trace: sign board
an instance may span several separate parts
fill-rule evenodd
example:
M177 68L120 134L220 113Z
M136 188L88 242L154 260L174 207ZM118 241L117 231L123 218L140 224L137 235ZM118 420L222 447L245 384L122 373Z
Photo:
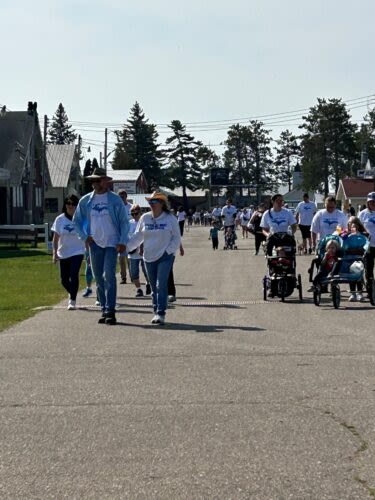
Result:
M229 169L225 168L212 168L210 172L210 182L211 186L225 186L229 184Z
M125 189L125 191L129 194L135 194L136 192L136 182L134 181L124 181L122 182L114 182L113 185L114 191L117 192L121 189Z

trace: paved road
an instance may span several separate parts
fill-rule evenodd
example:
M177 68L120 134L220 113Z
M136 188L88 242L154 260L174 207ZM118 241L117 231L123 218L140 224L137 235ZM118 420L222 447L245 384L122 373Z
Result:
M0 417L0 499L87 499L174 499L178 498L201 499L367 499L375 496L375 342L374 311L368 303L354 304L345 302L339 311L327 303L317 309L309 300L299 305L296 294L288 303L263 303L260 282L265 268L264 258L252 256L253 241L239 239L239 251L211 251L206 229L194 228L185 237L186 256L177 259L175 271L179 301L168 313L169 324L159 329L150 325L151 313L149 299L135 300L130 285L119 286L119 326L97 325L98 312L91 308L69 312L61 307L44 311L0 335ZM305 275L310 258L302 256L298 258L298 267ZM92 305L93 299L81 299L81 304Z

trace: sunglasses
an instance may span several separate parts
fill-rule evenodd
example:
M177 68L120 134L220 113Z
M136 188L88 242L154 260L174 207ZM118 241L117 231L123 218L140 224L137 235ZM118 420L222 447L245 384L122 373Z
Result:
M66 202L65 205L68 206L78 206L74 203L70 202Z
M156 199L152 200L149 200L149 203L150 205L154 204L161 203L161 201Z

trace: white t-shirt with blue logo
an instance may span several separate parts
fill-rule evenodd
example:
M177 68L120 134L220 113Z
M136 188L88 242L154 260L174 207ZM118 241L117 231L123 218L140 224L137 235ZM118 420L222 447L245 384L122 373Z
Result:
M235 221L237 212L237 208L233 205L227 206L228 205L224 206L221 212L221 216L224 217L224 226L231 226L235 225Z
M290 226L296 224L296 220L293 214L289 209L283 208L279 211L276 211L272 208L264 213L261 220L260 227L268 230L272 233L283 232L288 232Z
M102 248L111 247L115 247L118 243L118 237L108 210L108 192L103 194L95 194L92 199L91 216L90 224L91 234L95 243Z
M300 225L311 226L312 220L317 210L317 205L313 202L307 202L301 201L297 206L296 210L296 214L299 214L299 223Z
M336 209L330 213L326 209L322 209L317 212L314 217L312 221L311 227L311 231L319 235L319 239L321 239L328 235L333 234L333 233L338 225L343 229L347 229L348 220L347 216L340 210Z
M85 253L85 243L79 238L74 225L72 221L66 217L67 216L63 213L56 218L52 226L51 230L60 236L59 237L57 252L57 256L61 259L65 259L76 255L80 255Z
M363 224L370 237L370 245L371 247L375 247L375 211L371 211L368 209L364 209L366 210L361 211L358 216L361 221Z

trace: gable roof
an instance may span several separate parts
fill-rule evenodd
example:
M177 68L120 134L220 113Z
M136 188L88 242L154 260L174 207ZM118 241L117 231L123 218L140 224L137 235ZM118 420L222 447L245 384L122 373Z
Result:
M11 184L20 184L27 154L29 151L29 147L36 125L38 135L41 139L39 124L34 114L30 114L26 111L7 111L4 116L0 116L0 167L7 169L10 173L10 180Z
M108 176L112 177L114 182L135 181L137 181L139 177L140 177L142 173L142 169L129 169L119 170L107 169L107 172Z
M46 158L52 187L67 187L74 157L76 147L74 143L72 144L67 144L61 145L49 144L46 148Z
M306 190L299 189L297 188L298 189L293 189L283 195L284 201L289 202L294 202L298 201L298 202L303 200L303 196L306 191ZM309 194L308 192L310 200L314 200L315 196L314 192L310 191Z
M361 198L366 197L368 193L374 190L374 180L370 179L350 178L345 178L339 181L342 188L345 198Z

